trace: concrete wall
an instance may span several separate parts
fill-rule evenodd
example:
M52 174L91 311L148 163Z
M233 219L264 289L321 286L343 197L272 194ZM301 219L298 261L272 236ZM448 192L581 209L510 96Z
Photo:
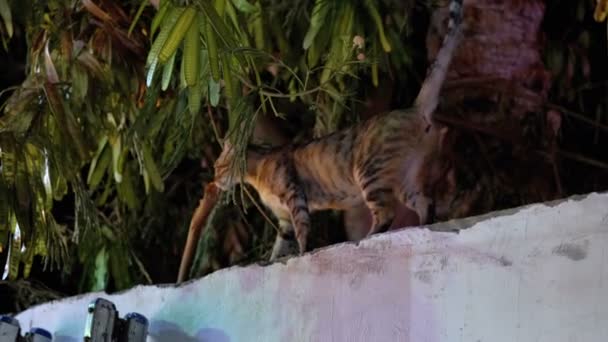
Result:
M140 286L121 294L107 296L122 314L137 310L151 320L149 341L490 341L608 341L608 194L592 194L585 197L544 205L536 205L487 216L472 224L472 219L437 225L437 229L468 228L458 233L411 229L382 234L361 242L338 245L272 265L226 269L179 287ZM55 333L55 341L81 341L87 304L102 293L94 293L38 306L18 315L22 327L41 326Z

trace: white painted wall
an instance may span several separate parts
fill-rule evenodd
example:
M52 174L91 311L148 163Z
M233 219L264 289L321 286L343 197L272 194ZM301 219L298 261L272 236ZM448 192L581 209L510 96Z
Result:
M409 229L379 235L356 244L341 244L266 267L253 266L223 270L177 288L148 286L135 288L127 292L106 297L115 303L121 314L136 310L151 320L149 341L422 341L510 342L517 341L608 341L608 194L591 194L586 197L545 205L536 205L487 216L476 224L461 220L433 227L442 229L472 225L459 233L433 232L426 229ZM81 341L87 304L102 293L93 293L35 307L18 315L22 327L40 326L54 332L54 341Z

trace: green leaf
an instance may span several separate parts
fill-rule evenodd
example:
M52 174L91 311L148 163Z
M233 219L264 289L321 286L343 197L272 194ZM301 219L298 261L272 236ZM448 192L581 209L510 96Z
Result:
M130 36L136 24L139 19L145 8L149 4L149 0L142 0L142 1L134 18L128 30L128 31L127 35Z
M164 192L164 186L162 178L154 161L151 150L147 144L142 144L144 166L146 171L149 176L153 186L160 192Z
M31 240L32 225L32 192L31 194L32 189L29 181L28 180L28 176L24 171L20 169L16 176L15 182L16 196L17 202L16 200L15 213L21 232L21 238L24 240Z
M209 20L207 20L204 34L206 39L209 62L212 77L215 81L219 81L221 76L220 73L219 54L219 50L217 44L216 38L216 34L213 30Z
M12 233L12 238L10 242L7 260L8 268L8 274L4 274L4 279L7 275L9 280L16 280L18 275L19 267L21 260L21 247L22 245L20 231L15 219L12 217L10 226Z
M331 1L327 0L316 0L312 11L309 29L306 34L303 41L303 48L308 49L311 45L322 27L328 24L325 20L329 11L330 7Z
M197 82L197 83L190 87L189 86L188 99L188 105L189 109L192 114L198 114L200 110L202 99L202 91L201 82Z
M50 162L50 166L51 186L53 190L53 198L58 201L62 199L66 195L68 190L67 186L67 182L64 174L60 172L56 164L51 160Z
M0 15L2 18L4 22L9 38L11 38L13 34L13 25L11 11L7 0L0 0Z
M161 23L162 25L161 30L159 34L156 38L150 49L149 53L146 60L146 66L151 66L154 62L158 62L160 53L171 32L182 14L186 9L183 7L171 7L167 11L166 15L163 18ZM160 13L160 10L157 14L157 17Z
M145 133L146 131L146 136L150 137L154 137L164 128L164 124L166 120L172 117L173 111L175 108L175 99L170 99L172 100L167 101L166 105L161 108L160 110L156 111L155 115L151 118L146 128Z
M107 77L101 64L97 58L94 55L83 49L77 52L77 60L79 64L88 69L91 74L95 77L101 80L108 81Z
M217 12L221 19L223 17L225 12L225 8L226 0L214 0L214 6Z
M333 32L334 36L341 38L331 44L330 51L321 76L320 82L324 84L333 76L334 76L341 70L337 70L348 60L348 55L350 43L350 37L352 29L354 17L354 7L349 3L344 3L339 12L339 19L334 27Z
M72 83L72 91L74 98L82 102L86 98L88 91L88 85L89 81L88 76L81 68L79 65L73 65L71 69Z
M4 144L2 147L2 151L0 151L0 155L2 163L2 172L0 172L0 176L5 180L8 186L14 185L14 181L17 170L17 163L15 151L16 147L13 143L9 144Z
M152 20L150 37L153 37L155 33L160 26L160 24L164 18L170 5L171 1L164 1L160 6L160 7L157 13Z
M86 159L88 155L88 148L85 139L81 130L81 125L78 123L69 107L64 101L64 97L60 95L56 85L47 82L44 86L46 97L49 103L51 109L56 118L58 123L63 126L62 129L69 134L72 139L71 143L73 143L78 154L81 159Z
M93 282L90 291L102 291L106 289L107 284L109 276L108 271L108 267L109 255L105 247L102 247L96 255L95 260L93 275Z
M112 148L112 157L113 173L115 181L119 184L122 180L122 170L120 166L119 160L123 151L122 146L122 140L120 135L116 137L110 138L109 142Z
M236 37L240 38L240 42L245 46L250 46L247 40L247 34L243 34L243 30L247 28L245 21L241 21L232 3L229 0L226 4L225 11L228 18L229 18Z
M4 247L5 249L6 240L5 240L8 235L9 231L10 218L12 205L12 196L9 188L4 180L0 176L0 252L1 254Z
M153 81L156 69L159 63L159 59L158 58L154 58L156 59L153 59L149 67L146 78L146 84L149 88L151 86Z
M143 171L143 175L142 176L144 181L144 185L145 193L148 194L150 193L150 178L148 173L144 167Z
M119 244L115 244L110 250L110 269L112 277L116 286L120 290L125 289L133 285L132 283L131 276L129 270L130 260L128 254L129 247Z
M209 62L208 51L206 50L201 50L200 53L200 67L201 65L200 75L205 79L201 80L199 78L199 81L204 81L205 84L207 82L206 78L210 77Z
M22 260L24 265L23 270L23 277L28 278L30 274L33 264L35 255L43 256L47 255L46 241L47 235L43 233L46 232L46 223L41 221L42 215L42 211L37 216L38 218L36 224L38 233L34 241L30 243L24 253L22 253Z
M177 54L177 50L170 58L165 66L164 65L161 83L161 88L164 92L168 87L169 83L170 82L174 67L176 54Z
M140 202L136 193L134 182L135 180L133 176L130 168L126 168L124 172L124 176L121 183L117 184L117 191L120 199L125 203L126 203L130 210L138 210L140 206Z
M247 13L252 13L257 11L257 8L253 5L252 5L246 0L232 0L232 2L237 9L242 12Z
M224 88L224 92L225 96L228 100L232 100L234 98L236 89L235 88L235 84L233 80L233 76L232 76L234 72L232 66L232 60L229 55L224 55L221 59L223 71Z
M31 126L35 117L36 113L30 110L24 110L24 111L17 113L10 112L2 118L4 122L4 127L0 128L0 131L11 132L17 135L21 135L27 133Z
M265 48L265 41L266 31L264 25L264 21L263 12L261 8L260 2L256 2L256 6L258 9L257 13L254 13L252 23L255 46L257 49L264 50Z
M107 135L101 138L99 144L98 149L90 165L87 180L87 182L91 188L91 189L95 189L104 176L112 158L112 151L107 147L108 143Z
M44 201L44 208L49 210L52 208L53 200L53 192L51 179L50 174L51 171L50 168L48 156L48 151L45 150L44 155L44 163L40 170L40 175L42 180L42 184L44 188L45 199Z
M40 93L38 88L27 88L24 86L16 90L14 94L7 100L4 115L0 116L0 132L5 131L12 132L18 135L25 133L31 126L32 122L39 110L33 105L37 99Z
M39 234L39 235L33 248L32 248L34 252L34 255L39 255L44 256L48 255L48 250L46 246L46 236L43 234ZM49 222L49 226L53 225L57 225L57 224L54 220L54 219L51 214Z
M102 193L97 198L95 202L96 206L102 206L107 203L106 202L109 196L114 190L113 184L109 182L106 182L105 187Z
M35 252L33 248L31 249L28 248L25 253L22 253L23 271L23 278L28 278L30 274L35 254L34 252Z
M156 68L159 66L160 60L160 54L163 47L173 29L181 15L184 12L185 8L181 7L171 7L162 22L162 26L161 31L152 45L146 61L146 65L149 69L147 74L146 81L147 86L150 87L154 77Z
M197 1L197 3L203 11L207 19L206 21L210 23L216 33L220 41L223 45L227 47L231 50L236 49L238 46L237 40L231 32L226 26L214 7L207 1ZM235 54L236 57L241 65L245 65L247 64L244 58L241 54ZM199 22L201 21L199 18Z
M380 39L381 44L385 52L390 52L392 48L386 36L385 36L383 24L375 2L372 0L364 0L364 3L369 13L376 25Z
M219 104L220 94L220 83L215 81L211 78L209 78L208 85L208 91L209 99L211 106L215 107Z

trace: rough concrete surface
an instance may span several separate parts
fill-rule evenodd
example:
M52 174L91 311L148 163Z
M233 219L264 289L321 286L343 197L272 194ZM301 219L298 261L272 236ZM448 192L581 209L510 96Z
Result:
M151 320L149 341L468 341L474 342L525 341L608 341L608 194L591 194L547 205L541 204L484 216L478 223L468 219L470 227L457 233L429 231L425 228L406 229L378 235L360 242L341 244L267 266L232 267L180 286L141 286L117 295L94 293L37 306L17 315L22 327L41 326L54 333L54 341L82 341L87 304L96 297L103 296L114 302L122 315L131 311L141 312ZM447 227L463 225L452 221Z

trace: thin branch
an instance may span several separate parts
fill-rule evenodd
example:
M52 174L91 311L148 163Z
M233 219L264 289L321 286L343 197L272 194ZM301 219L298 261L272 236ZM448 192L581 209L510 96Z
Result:
M546 107L560 111L569 116L586 123L599 129L603 131L608 132L608 126L600 124L594 120L587 117L583 114L575 112L557 104L549 103Z
M207 111L212 128L213 131L216 139L218 143L222 144L222 140L220 137L219 131L216 124L212 114L211 108L209 104L207 104Z
M590 165L608 171L608 163L606 163L581 155L566 151L561 150L557 150L558 153L562 156L569 159Z

